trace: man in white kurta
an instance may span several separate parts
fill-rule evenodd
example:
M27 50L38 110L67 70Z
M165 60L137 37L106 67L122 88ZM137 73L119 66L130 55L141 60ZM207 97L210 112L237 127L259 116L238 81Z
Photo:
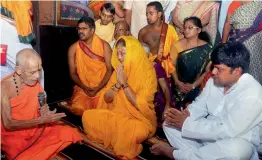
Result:
M247 57L238 55L249 51L243 51L244 46L240 44L234 44L225 46L225 48L221 47L212 53L211 59L214 64L214 68L212 72L214 76L209 79L203 91L189 107L185 110L180 111L171 109L164 114L166 118L163 128L166 135L172 147L161 144L153 145L152 152L156 154L163 154L177 160L191 160L236 159L248 160L251 159L258 159L257 152L262 145L262 86L249 74L244 71L248 69L249 61L249 53ZM215 63L219 58L213 58L215 53L220 58L218 65ZM237 66L234 68L228 67L224 62ZM248 66L244 70L242 66Z

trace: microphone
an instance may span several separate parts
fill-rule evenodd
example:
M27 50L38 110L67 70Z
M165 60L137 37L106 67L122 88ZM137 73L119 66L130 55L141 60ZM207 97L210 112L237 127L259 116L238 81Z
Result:
M46 96L45 92L39 92L38 95L38 100L41 108L42 107L43 107L46 102Z

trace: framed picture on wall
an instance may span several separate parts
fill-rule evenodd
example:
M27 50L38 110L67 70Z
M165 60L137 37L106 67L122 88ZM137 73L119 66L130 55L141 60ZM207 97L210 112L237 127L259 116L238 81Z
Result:
M88 16L92 18L94 18L94 14L93 13L88 7L89 0L83 0L81 1L56 1L57 11L57 23L60 25L76 26L79 19L84 16Z

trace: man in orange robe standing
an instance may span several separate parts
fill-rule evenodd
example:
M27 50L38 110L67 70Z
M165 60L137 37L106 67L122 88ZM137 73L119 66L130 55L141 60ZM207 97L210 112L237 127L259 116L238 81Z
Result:
M67 126L59 125L55 122L66 116L64 113L56 113L56 110L50 111L47 104L39 108L38 94L44 90L39 83L40 73L42 69L42 64L41 59L35 51L31 49L24 49L19 51L16 57L16 63L15 72L3 79L1 83L1 114L2 118L1 131L1 145L2 149L6 154L7 159L29 160L44 159L51 159L60 151L72 143L83 140L76 130Z
M75 83L74 91L71 100L71 105L70 110L75 114L81 116L85 110L90 109L96 108L97 103L102 90L103 90L109 79L112 73L111 58L112 51L108 43L98 37L95 33L95 23L93 19L89 17L83 17L77 22L77 27L78 33L80 40L71 45L68 52L68 59L70 75L72 79Z

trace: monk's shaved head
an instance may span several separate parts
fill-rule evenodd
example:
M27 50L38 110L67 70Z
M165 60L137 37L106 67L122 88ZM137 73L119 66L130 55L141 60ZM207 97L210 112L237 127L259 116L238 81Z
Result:
M128 32L130 29L128 23L124 20L117 22L115 25L116 28L120 26L121 24Z
M31 64L34 63L40 63L38 62L42 60L41 59L37 52L34 50L29 48L25 48L27 49L24 49L18 52L16 56L16 66L20 66L27 67Z
M114 37L116 41L120 36L128 36L130 34L129 30L129 26L127 22L125 21L120 21L116 23L115 28L115 30Z

